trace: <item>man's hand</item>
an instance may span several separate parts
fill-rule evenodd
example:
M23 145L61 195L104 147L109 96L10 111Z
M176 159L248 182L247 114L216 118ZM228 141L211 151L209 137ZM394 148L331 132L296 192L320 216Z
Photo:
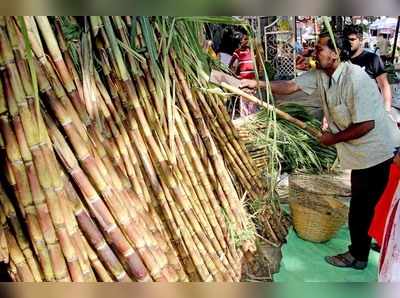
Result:
M319 137L319 141L322 145L329 146L336 145L334 144L338 143L337 139L335 135L329 132L323 132L320 138Z
M239 88L243 89L245 88L252 89L256 89L258 86L258 82L255 80L246 79L242 79L240 84Z
M273 94L284 95L288 95L300 90L302 90L300 88L294 80L280 80L276 81L270 81L268 84ZM246 79L242 79L239 88L243 89L244 88L253 89L253 90L259 87L263 89L267 88L267 82L263 81L264 80L259 81Z

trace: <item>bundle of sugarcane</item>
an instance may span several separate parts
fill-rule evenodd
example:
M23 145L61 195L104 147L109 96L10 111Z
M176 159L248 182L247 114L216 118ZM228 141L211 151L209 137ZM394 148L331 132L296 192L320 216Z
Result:
M8 262L11 278L19 281L240 281L242 254L255 250L255 228L245 207L245 198L262 196L265 189L257 170L224 109L223 102L218 96L202 92L208 83L196 75L196 67L206 67L207 61L200 44L201 21L175 18L94 17L77 19L69 17L7 17L0 20L0 56L1 60L0 127L5 191L0 189L0 260ZM272 241L279 241L271 228Z
M259 172L263 172L267 166L268 162L268 156L267 147L263 144L259 144L255 142L255 139L248 126L250 122L254 121L254 117L256 117L256 113L248 116L239 118L233 120L233 123L237 130L240 138L244 144L252 159ZM262 125L261 129L265 128L266 125Z

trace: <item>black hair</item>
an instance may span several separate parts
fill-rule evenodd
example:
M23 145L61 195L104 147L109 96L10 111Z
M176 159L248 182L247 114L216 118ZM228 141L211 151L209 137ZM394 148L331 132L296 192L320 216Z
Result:
M351 56L351 45L347 38L342 37L338 37L334 35L334 39L336 46L340 53L339 55L342 62L350 60ZM327 45L331 50L335 51L335 47L332 39L329 33L327 32L322 32L319 36L319 38L328 38Z
M247 28L241 27L237 30L237 31L241 33L243 35L247 35L248 37L249 33L246 29Z
M347 37L352 34L357 35L358 38L362 39L363 35L363 30L361 26L359 25L349 25L345 27L343 33L344 31L344 36Z
M222 35L221 44L219 50L221 52L227 53L231 55L238 46L237 45L238 41L236 39L235 41L233 29L230 27L226 27L223 31Z

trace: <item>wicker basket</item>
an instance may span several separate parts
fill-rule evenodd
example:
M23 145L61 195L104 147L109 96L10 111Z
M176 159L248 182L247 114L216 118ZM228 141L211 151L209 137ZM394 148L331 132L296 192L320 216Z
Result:
M317 180L312 179L312 175L292 175L289 179L289 204L292 216L294 228L300 238L314 242L324 242L331 239L345 222L347 218L348 208L344 203L340 202L332 192L326 188L325 189L328 194L319 193L315 190L321 190L320 185L315 185Z

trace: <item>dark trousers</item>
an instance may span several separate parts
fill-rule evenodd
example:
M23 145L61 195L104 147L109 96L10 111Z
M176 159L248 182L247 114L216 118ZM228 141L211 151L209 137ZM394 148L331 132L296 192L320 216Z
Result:
M349 219L349 227L351 242L349 249L350 252L354 258L360 261L367 261L369 254L371 242L371 239L368 235L368 231L374 214L374 209L385 188L388 181L390 166L392 162L392 158L371 168L356 170L352 170L351 175L351 187L352 197L350 202Z

